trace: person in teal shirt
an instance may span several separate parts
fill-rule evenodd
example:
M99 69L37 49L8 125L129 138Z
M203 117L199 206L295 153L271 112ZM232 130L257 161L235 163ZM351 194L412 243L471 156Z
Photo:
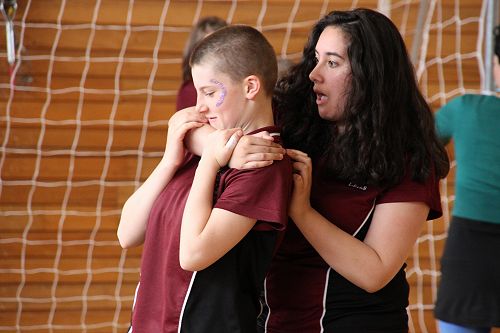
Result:
M441 262L441 281L438 290L435 313L441 333L482 333L491 332L491 328L500 326L500 261L498 257L500 250L500 98L496 95L479 95L468 94L454 98L435 114L438 136L446 143L453 139L457 169L455 183L455 201L453 209L453 216ZM496 86L500 88L500 26L496 26L495 37L494 73Z

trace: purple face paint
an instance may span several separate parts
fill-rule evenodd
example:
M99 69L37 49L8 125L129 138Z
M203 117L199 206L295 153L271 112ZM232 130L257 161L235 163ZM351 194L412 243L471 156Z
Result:
M214 79L212 79L209 81L217 85L221 90L221 92L218 100L216 103L216 107L220 107L222 104L225 98L227 91L224 85L220 82Z

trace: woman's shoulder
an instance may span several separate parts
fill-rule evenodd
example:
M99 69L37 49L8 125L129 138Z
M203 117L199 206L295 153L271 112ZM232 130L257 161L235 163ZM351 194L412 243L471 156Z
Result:
M409 162L406 168L405 174L401 181L394 185L385 189L379 199L383 202L390 202L403 201L408 202L412 201L417 202L425 202L430 208L428 219L434 219L440 217L442 214L442 209L440 199L440 194L439 185L440 179L435 173L435 169L431 168L428 176L422 181L414 179Z
M468 93L463 95L457 96L450 100L449 104L462 105L469 107L467 108L473 107L479 105L494 103L495 104L500 104L500 99L496 95L480 94L472 94Z

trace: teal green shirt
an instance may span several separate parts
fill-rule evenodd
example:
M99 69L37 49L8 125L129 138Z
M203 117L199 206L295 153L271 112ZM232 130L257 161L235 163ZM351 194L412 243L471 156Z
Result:
M452 138L454 142L455 156L457 168L456 172L455 201L453 213L456 216L500 224L500 98L495 96L477 95L463 95L452 100L441 108L435 115L437 131L440 138L447 144Z

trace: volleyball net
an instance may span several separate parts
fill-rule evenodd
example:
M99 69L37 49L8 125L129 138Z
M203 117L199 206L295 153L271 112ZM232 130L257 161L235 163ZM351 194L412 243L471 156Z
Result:
M122 332L128 327L135 286L138 282L141 248L122 251L115 236L122 204L146 178L163 154L168 118L175 110L175 98L181 77L181 54L192 25L204 16L216 15L231 23L249 24L262 31L270 41L280 58L298 61L312 25L330 10L363 7L377 9L390 17L399 28L411 52L422 91L434 109L458 94L481 92L484 73L484 33L488 1L460 0L435 0L422 7L420 1L359 1L353 0L329 1L317 0L209 1L103 0L17 1L15 13L8 9L12 1L2 0L6 14L0 25L14 35L0 40L0 332ZM435 325L432 313L439 276L439 260L445 239L454 198L454 163L449 177L441 183L444 218L427 222L408 262L407 274L411 287L409 312L411 332L435 332Z

